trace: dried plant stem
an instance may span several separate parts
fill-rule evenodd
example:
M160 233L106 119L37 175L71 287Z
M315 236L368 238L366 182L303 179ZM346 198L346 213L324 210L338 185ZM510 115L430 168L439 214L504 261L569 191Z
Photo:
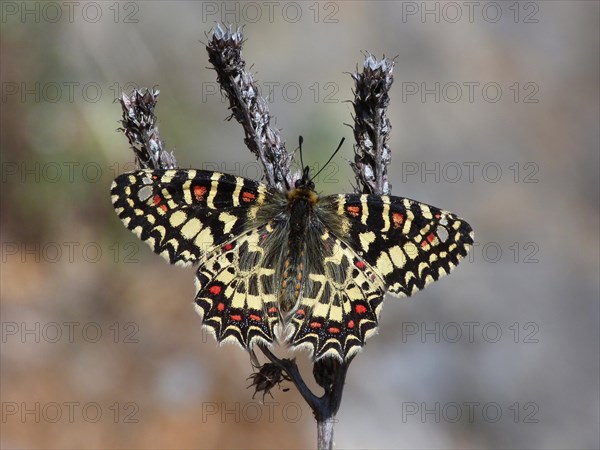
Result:
M330 420L321 421L317 421L317 434L318 450L331 450L333 447L333 434L335 419L334 415Z

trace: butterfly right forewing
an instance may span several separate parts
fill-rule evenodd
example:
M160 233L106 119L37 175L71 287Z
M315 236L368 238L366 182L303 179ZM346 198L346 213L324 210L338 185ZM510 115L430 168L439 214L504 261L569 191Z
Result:
M154 252L161 255L171 263L185 266L198 262L203 255L222 243L241 233L249 227L256 227L260 225L253 220L259 207L272 196L265 185L250 180L221 173L189 169L191 170L140 170L120 175L114 180L111 191L113 205L119 217L127 227L150 246Z

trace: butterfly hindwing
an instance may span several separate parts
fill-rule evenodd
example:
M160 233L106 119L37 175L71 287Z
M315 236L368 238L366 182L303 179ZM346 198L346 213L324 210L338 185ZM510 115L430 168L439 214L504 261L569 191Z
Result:
M378 318L385 292L382 280L378 277L373 269L367 266L354 250L323 226L307 237L308 255L302 295L299 305L290 322L294 330L291 339L291 346L310 349L315 360L328 355L341 359L347 358L361 349L369 336L375 332L378 324ZM314 258L311 262L310 254Z
M197 311L203 319L203 323L215 336L219 342L229 341L238 343L246 348L250 348L257 339L270 344L274 339L274 327L279 321L279 311L277 301L276 271L266 255L265 243L271 232L268 224L256 229L250 230L210 253L203 259L197 272L197 292L195 300Z
M112 202L117 213L125 225L141 239L149 244L155 253L159 254L173 264L188 265L198 262L204 253L209 252L216 246L240 234L247 226L256 210L270 195L265 186L251 180L220 173L189 169L191 170L139 170L121 175L114 180L111 190Z

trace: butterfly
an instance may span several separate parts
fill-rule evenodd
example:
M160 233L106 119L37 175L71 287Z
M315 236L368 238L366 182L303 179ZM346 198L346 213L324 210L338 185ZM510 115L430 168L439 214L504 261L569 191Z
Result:
M234 342L250 350L258 341L269 345L276 341L288 343L293 349L309 349L314 360L329 356L344 361L359 351L377 330L379 315L386 292L396 296L410 296L452 270L473 244L473 233L469 224L450 212L402 197L354 193L318 196L307 166L295 184L283 192L256 181L219 172L188 169L155 170L145 169L122 174L115 179L110 190L113 206L126 227L172 264L184 266L197 265L195 307L209 331L221 342Z

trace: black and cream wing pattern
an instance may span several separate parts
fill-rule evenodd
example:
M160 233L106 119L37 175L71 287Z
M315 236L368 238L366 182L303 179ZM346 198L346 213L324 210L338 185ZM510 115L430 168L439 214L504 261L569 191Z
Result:
M111 189L113 206L126 227L172 264L197 266L195 307L205 325L220 342L235 342L248 349L258 342L269 344L277 341L310 351L314 359L333 357L342 360L358 352L377 329L380 310L386 292L398 296L410 296L452 270L467 253L473 242L472 227L452 213L402 197L359 194L342 194L319 197L306 169L302 178L288 192L280 192L256 181L217 172L194 170L148 170L126 173L116 178Z

